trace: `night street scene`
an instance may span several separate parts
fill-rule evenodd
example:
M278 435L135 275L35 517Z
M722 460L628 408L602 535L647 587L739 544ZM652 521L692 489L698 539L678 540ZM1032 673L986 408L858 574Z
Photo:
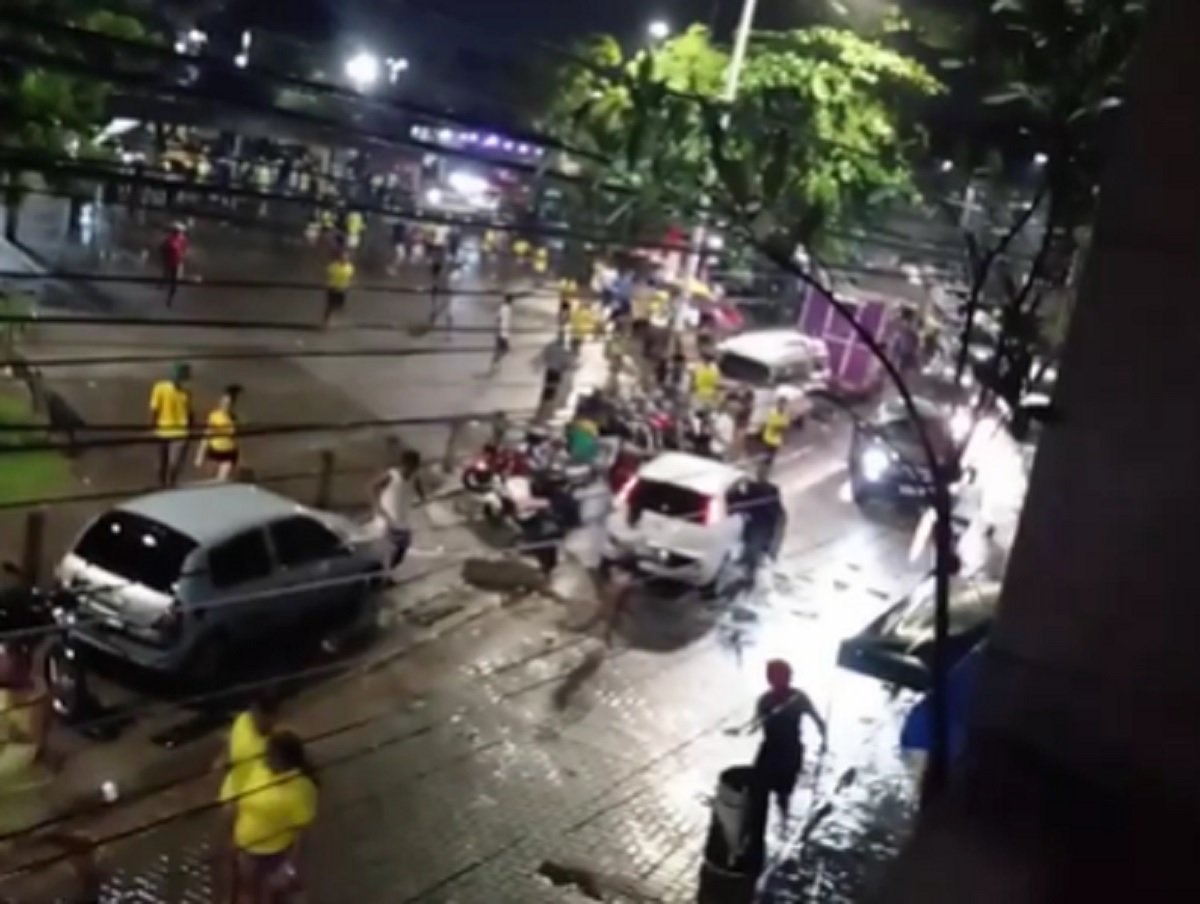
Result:
M0 0L0 904L851 904L1200 901L1193 840L1200 811L1200 572L1191 568L1200 498L1200 375L1186 337L1200 335L1200 2L1177 0Z

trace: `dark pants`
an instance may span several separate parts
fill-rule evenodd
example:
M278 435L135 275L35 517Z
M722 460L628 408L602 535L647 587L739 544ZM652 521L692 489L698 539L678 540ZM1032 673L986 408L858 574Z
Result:
M328 289L326 295L326 301L323 319L327 323L335 313L340 311L345 307L347 292L333 289Z
M392 549L389 560L388 570L394 570L402 564L411 545L412 536L411 531L407 529L394 528L389 530L389 538L392 544Z
M554 369L547 369L544 375L544 381L540 401L541 405L546 406L550 405L557 399L562 383L563 375L561 371Z
M171 306L177 293L182 271L182 264L168 261L164 262L164 281L166 285L166 306Z

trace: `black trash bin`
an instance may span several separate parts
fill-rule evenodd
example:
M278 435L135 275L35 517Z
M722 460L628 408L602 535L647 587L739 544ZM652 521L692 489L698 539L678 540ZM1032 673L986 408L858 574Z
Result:
M756 883L765 863L765 833L768 805L766 790L758 780L754 768L750 766L736 766L725 769L720 775L701 866L699 904L751 904Z

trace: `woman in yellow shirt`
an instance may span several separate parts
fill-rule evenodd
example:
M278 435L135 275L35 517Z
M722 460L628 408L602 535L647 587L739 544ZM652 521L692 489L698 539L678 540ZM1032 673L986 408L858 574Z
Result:
M236 409L243 390L239 384L232 384L226 388L217 407L211 411L208 417L205 432L198 449L195 464L198 469L207 464L212 465L215 478L222 481L230 480L239 464L240 454L237 437L238 418Z
M290 732L277 732L268 738L264 757L251 761L239 772L230 771L221 788L220 801L234 806L233 838L237 859L234 904L276 904L299 892L298 858L301 835L316 818L318 793L315 775L299 738Z

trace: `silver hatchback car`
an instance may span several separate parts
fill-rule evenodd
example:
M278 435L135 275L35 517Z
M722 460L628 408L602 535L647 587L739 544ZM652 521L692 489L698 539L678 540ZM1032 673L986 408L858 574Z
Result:
M230 645L270 644L282 633L363 603L382 576L379 551L356 537L355 524L338 516L314 511L255 485L231 484L169 490L134 499L99 516L86 527L58 567L57 579L78 601L78 607L65 618L73 643L152 671L210 676L218 670Z

